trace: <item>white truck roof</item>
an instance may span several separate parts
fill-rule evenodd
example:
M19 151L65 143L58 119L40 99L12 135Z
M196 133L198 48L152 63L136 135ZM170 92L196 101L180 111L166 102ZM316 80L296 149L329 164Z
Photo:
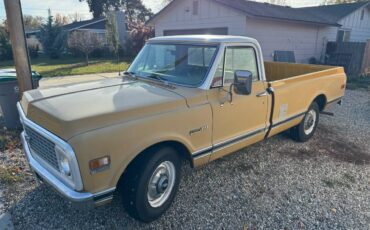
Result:
M179 35L177 36L169 36L157 37L150 39L149 38L149 42L179 42L210 43L251 43L258 44L257 40L256 40L252 38L242 36L220 35Z

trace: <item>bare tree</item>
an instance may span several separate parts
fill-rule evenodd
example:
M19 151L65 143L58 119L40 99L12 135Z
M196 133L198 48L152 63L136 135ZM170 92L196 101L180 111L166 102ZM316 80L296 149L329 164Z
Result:
M95 50L102 47L103 46L103 42L101 38L95 33L89 31L85 31L81 30L82 31L76 31L69 35L68 44L69 48L77 49L83 53L84 53L86 60L86 64L89 65L89 54Z

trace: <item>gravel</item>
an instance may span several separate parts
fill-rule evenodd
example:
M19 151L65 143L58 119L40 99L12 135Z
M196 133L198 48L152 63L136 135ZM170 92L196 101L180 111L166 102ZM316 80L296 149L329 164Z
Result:
M370 118L370 93L363 91L348 91L343 106L334 108L335 117L321 116L320 126L312 140L303 144L292 141L285 133L239 151L229 156L218 160L198 169L192 170L189 166L185 166L179 192L171 208L158 220L149 224L142 224L129 217L122 207L119 196L116 196L113 203L90 211L78 211L57 195L45 185L37 185L27 171L20 175L21 179L16 183L7 186L4 192L6 210L10 212L16 229L226 229L370 229ZM25 160L20 150L16 149L1 155L0 165L10 165L17 167L24 164Z

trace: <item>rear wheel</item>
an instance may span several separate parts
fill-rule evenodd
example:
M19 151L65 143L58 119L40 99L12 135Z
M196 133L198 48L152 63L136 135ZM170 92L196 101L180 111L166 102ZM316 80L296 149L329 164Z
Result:
M291 132L292 138L300 142L305 142L309 140L314 134L316 130L319 120L319 107L317 103L313 102L306 113L304 118L300 124L294 127L290 130Z
M144 222L150 222L160 217L170 206L178 189L180 178L181 159L179 157L176 151L170 147L164 147L159 149L154 149L149 153L151 156L134 162L128 170L122 184L121 185L123 193L123 200L124 206L128 213L134 218Z

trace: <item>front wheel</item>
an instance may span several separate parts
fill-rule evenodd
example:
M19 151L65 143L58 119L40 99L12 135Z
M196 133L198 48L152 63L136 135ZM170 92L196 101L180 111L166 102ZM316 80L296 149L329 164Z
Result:
M150 222L160 217L170 206L178 189L180 178L181 160L175 150L170 147L164 147L148 152L151 156L134 163L135 165L129 168L129 170L122 185L123 189L123 197L124 205L128 213L134 218L144 222Z
M319 112L320 112L318 104L315 102L313 102L304 117L304 118L300 124L292 128L291 131L292 138L300 142L305 142L309 140L314 134L318 125L319 121Z

